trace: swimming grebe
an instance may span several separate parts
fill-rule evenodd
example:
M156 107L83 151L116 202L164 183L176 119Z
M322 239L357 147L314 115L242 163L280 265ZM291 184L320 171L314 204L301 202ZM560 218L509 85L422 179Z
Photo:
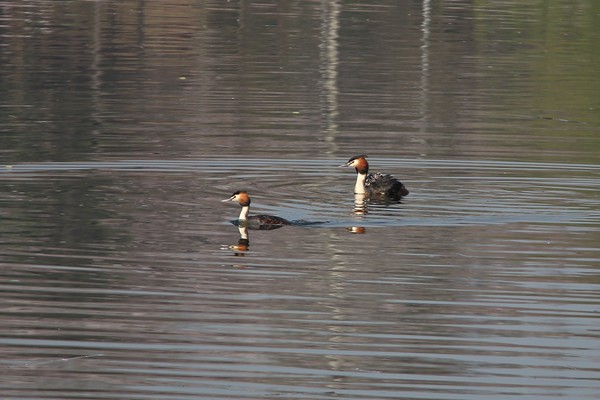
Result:
M223 200L223 202L232 201L238 201L242 208L238 218L238 224L246 226L256 229L274 229L291 223L287 220L280 217L268 215L257 215L249 216L249 208L251 201L247 191L237 191L232 194L230 198Z
M355 167L357 174L357 178L354 189L354 192L358 194L364 194L369 197L392 199L396 200L409 194L409 192L401 182L389 174L380 174L382 173L369 174L369 165L366 159L367 155L358 155L349 159L347 163L340 165L340 167Z

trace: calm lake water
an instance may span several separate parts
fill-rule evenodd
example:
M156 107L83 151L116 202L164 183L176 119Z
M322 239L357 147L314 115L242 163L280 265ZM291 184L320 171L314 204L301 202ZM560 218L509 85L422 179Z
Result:
M500 399L597 399L600 388L600 5L594 0L537 2L323 1L128 1L0 2L0 302L1 399ZM412 193L398 204L364 204L352 194L355 173L337 166L358 153L368 153L372 169L399 176ZM242 230L230 222L240 213L237 204L219 202L241 188L251 192L253 213L268 213L303 222L272 231Z

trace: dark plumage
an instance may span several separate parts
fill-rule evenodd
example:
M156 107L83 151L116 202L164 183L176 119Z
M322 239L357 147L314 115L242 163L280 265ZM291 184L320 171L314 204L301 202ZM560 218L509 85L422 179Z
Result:
M398 198L406 196L410 193L402 183L391 175L387 174L376 173L374 174L368 174L364 184L366 191L371 195L377 195L392 198Z

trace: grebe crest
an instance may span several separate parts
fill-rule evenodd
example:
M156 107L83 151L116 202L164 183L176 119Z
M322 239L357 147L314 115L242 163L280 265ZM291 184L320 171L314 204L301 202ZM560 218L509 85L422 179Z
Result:
M222 202L237 201L242 208L237 221L237 224L241 226L245 226L251 229L259 229L264 230L275 229L285 225L290 225L289 221L280 217L269 215L249 215L249 210L251 202L250 195L245 191L241 190L235 192L227 199L222 200Z
M398 200L410 193L402 183L391 175L378 173L372 174L369 173L369 165L367 159L367 155L362 154L351 157L346 163L341 165L341 167L354 167L357 173L357 178L354 189L354 193L363 194L371 198L388 199Z

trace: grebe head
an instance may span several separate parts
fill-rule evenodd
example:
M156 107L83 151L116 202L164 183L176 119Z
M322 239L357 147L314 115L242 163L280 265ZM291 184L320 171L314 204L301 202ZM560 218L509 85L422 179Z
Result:
M340 165L340 167L354 167L357 173L362 174L367 174L369 169L369 165L366 159L367 155L361 154L362 155L357 155L350 158L347 163Z
M245 191L237 191L234 193L227 199L222 200L222 202L234 201L238 201L238 202L242 207L247 206L249 206L251 202L250 198L247 192Z

